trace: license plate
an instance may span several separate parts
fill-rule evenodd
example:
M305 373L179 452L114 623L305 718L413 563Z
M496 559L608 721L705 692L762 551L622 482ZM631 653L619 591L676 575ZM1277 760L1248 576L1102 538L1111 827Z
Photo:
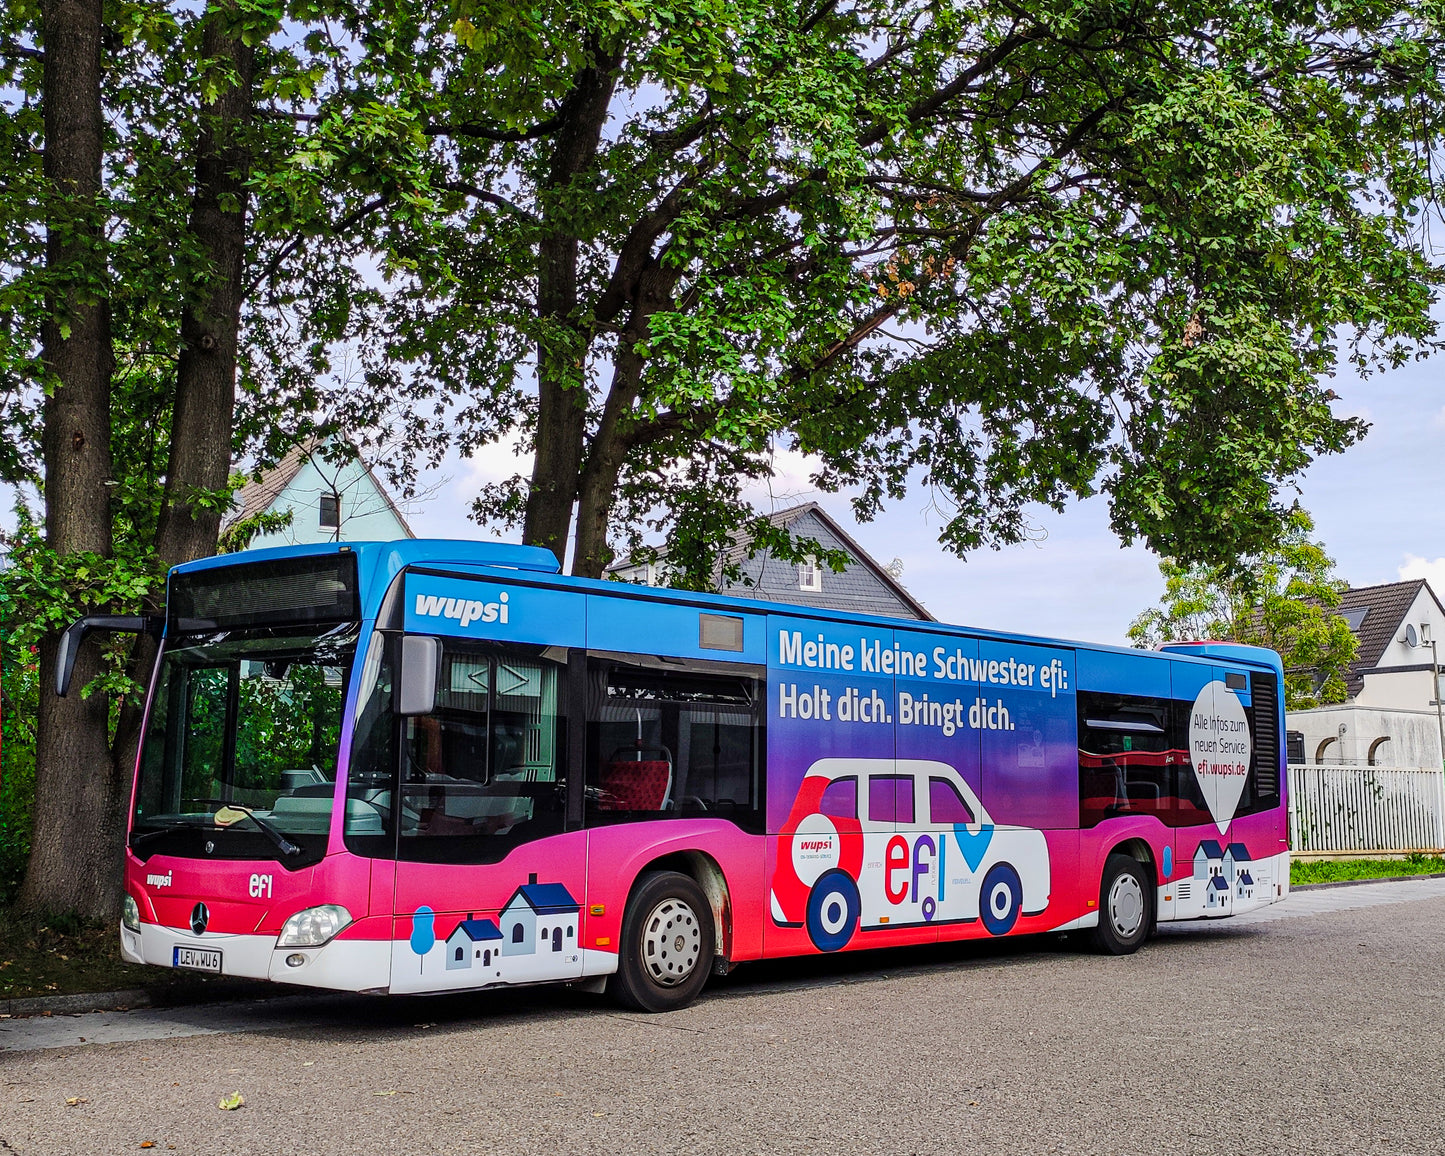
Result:
M176 946L173 950L173 966L178 968L220 973L222 969L222 953L218 950Z

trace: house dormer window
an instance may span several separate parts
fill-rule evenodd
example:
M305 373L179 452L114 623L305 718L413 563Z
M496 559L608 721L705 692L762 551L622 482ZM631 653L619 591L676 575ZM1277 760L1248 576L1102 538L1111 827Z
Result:
M324 529L339 529L340 521L339 515L340 495L334 492L321 494L319 508L319 526Z
M810 556L798 564L799 589L803 591L822 592L822 573L815 557Z

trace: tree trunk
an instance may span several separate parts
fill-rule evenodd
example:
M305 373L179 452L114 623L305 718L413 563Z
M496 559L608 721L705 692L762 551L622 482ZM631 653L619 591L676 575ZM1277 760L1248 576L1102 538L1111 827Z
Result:
M670 308L679 273L665 271L653 260L640 271L633 289L634 307L619 342L614 364L614 376L597 430L593 436L578 487L578 525L572 572L575 576L600 578L613 556L608 541L608 529L619 474L630 445L625 425L640 390L645 361L634 351L637 344L648 338L650 317L663 308Z
M203 34L202 57L205 62L224 60L234 69L236 83L219 91L214 101L202 108L189 233L209 266L188 296L181 324L181 345L168 468L156 539L157 556L167 567L214 553L222 514L218 504L194 502L195 494L214 494L225 486L230 469L246 233L247 189L251 158L243 136L251 114L255 52L224 23L235 3L211 4Z
M588 393L582 369L587 349L577 318L579 241L569 225L547 232L539 245L538 310L543 329L538 341L539 410L532 484L524 517L523 541L551 549L561 562L565 555L584 448ZM594 161L613 91L620 55L605 53L599 44L593 44L593 63L579 73L576 85L563 103L547 188L558 194Z
M99 197L104 143L101 101L101 0L44 0L41 13L44 42L44 171L51 199L47 211L47 271L52 279L41 351L51 389L42 414L47 546L62 557L87 551L108 558L112 550L109 382L113 366ZM80 691L101 668L100 646L92 641L79 655L71 694L63 700L53 694L58 638L52 634L42 640L32 850L18 905L36 912L73 910L89 917L106 917L119 908L123 827L116 821L125 805L125 786L110 757L107 740L107 703L103 695L82 699Z
M202 35L202 61L226 61L234 72L236 84L220 89L213 101L202 106L189 229L193 245L207 259L198 284L191 288L181 320L181 344L167 473L155 541L156 557L166 568L215 553L222 511L214 502L195 502L196 495L218 493L226 484L230 470L243 283L250 156L244 134L252 113L255 52L226 26L235 3L212 3ZM127 701L120 712L113 749L118 772L128 781L133 776L139 751L144 700ZM159 649L154 639L143 634L137 641L131 660L131 676L144 684L150 678ZM162 590L153 609L161 610Z

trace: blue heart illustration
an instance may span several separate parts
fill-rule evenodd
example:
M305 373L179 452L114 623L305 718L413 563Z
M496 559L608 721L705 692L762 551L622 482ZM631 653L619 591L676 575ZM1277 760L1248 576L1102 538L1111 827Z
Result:
M953 828L955 839L963 856L971 871L976 871L983 860L991 841L994 830L993 824L982 824L976 832L972 832L964 824L955 824Z

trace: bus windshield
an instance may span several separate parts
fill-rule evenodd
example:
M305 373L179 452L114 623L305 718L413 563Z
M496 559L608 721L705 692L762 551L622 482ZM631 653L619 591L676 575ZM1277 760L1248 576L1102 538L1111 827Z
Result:
M185 637L167 649L159 676L141 756L131 837L131 848L143 858L155 853L223 858L279 858L290 867L316 861L324 852L332 807L344 698L359 631L353 624L318 633L268 629Z

